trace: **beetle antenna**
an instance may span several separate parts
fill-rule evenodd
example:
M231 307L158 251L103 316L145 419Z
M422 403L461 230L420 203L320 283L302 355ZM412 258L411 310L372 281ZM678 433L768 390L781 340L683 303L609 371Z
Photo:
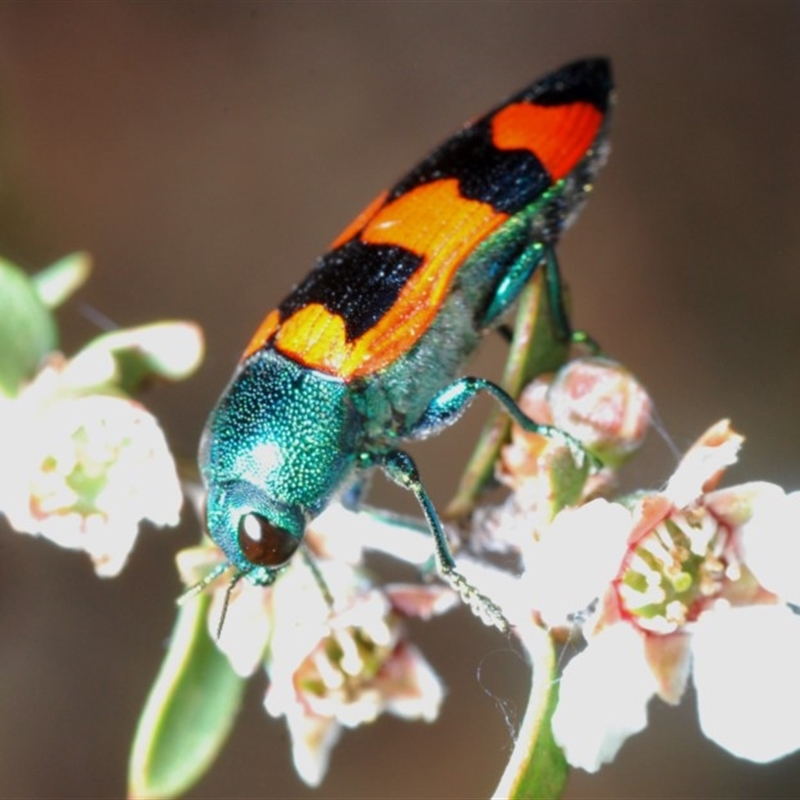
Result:
M190 600L198 595L208 586L221 575L233 566L228 562L224 562L216 567L207 574L198 582L182 593L177 600L177 605L182 606ZM216 633L217 642L220 639L224 623L226 618L232 592L237 584L246 573L245 572L237 571L230 580L226 588L222 609Z
M224 562L213 569L203 577L200 581L186 589L177 599L177 605L182 606L191 599L198 595L209 585L233 565L228 562Z
M317 584L329 609L333 609L334 605L334 598L326 582L314 557L307 547L303 546L301 549L301 553Z
M232 593L235 587L245 575L245 572L237 571L233 576L227 586L225 591L224 600L216 632L216 640L219 642L228 610Z

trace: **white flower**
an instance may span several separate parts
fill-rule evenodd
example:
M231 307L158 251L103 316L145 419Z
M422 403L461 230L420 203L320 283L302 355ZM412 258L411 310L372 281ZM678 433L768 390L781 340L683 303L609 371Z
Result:
M742 525L741 534L744 560L762 586L788 602L800 606L800 491L787 494L779 487L768 484L752 484L754 492L753 500L754 512Z
M310 571L299 562L293 562L271 588L273 617L267 663L270 684L263 704L272 716L284 716L291 731L294 765L304 782L316 787L325 775L333 745L338 741L342 728L353 728L373 721L383 712L409 719L435 720L444 695L440 680L419 651L405 639L400 614L416 613L425 617L443 606L436 600L442 592L451 597L449 590L440 587L390 586L379 589L369 587L357 571L341 562L319 562L321 571L336 606L329 609ZM392 602L395 591L399 602Z
M384 712L409 720L435 721L444 695L441 681L419 650L406 639L403 620L409 616L427 620L458 606L458 595L447 586L391 584L376 588L358 564L365 541L376 537L396 556L401 558L393 543L408 536L414 557L429 553L430 543L425 534L374 518L367 512L349 512L334 503L332 509L314 521L306 534L305 545L314 556L315 570L298 554L269 586L254 586L242 575L232 590L224 556L216 546L205 544L181 551L177 557L178 570L190 593L200 588L213 592L207 622L210 634L237 673L246 678L262 663L270 681L263 703L270 716L285 717L291 737L294 766L305 783L316 787L324 778L332 750L343 730L372 722Z
M628 547L595 612L583 630L589 645L564 668L559 703L553 718L553 732L571 764L593 771L612 759L626 738L645 726L648 700L655 694L668 703L679 703L691 674L696 686L701 727L708 737L737 756L763 763L800 749L800 694L796 679L800 662L800 618L779 601L796 599L800 563L798 499L767 483L753 483L710 492L725 466L734 462L741 439L724 422L710 429L686 455L663 494L644 495L637 500L627 536Z
M115 576L123 566L138 534L140 520L147 519L157 525L176 525L183 499L173 459L156 419L137 402L115 393L91 394L73 390L67 377L70 373L62 361L54 360L14 399L4 400L0 406L0 509L15 530L42 536L63 547L87 551L99 576Z

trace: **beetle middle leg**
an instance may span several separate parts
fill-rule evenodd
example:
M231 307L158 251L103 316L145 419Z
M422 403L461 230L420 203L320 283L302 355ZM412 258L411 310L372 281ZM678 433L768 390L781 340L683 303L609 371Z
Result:
M529 246L511 266L499 288L486 316L485 324L490 322L501 313L507 310L536 270L541 267L544 272L545 288L556 336L561 341L585 346L591 354L596 355L602 351L599 345L586 331L572 329L564 301L564 288L557 257L552 246L536 243ZM504 323L494 328L508 343L513 340L513 329Z
M564 341L585 346L592 355L597 355L601 352L601 348L595 339L583 330L573 330L564 303L564 289L556 254L552 247L546 247L543 259L543 265L545 272L545 283L550 307L557 333Z

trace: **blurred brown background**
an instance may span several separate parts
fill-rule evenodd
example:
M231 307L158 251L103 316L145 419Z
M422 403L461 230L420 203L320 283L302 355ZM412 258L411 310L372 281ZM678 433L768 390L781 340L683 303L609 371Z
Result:
M197 379L149 396L177 452L192 455L205 417L257 323L363 205L459 125L539 75L579 55L608 54L614 61L618 91L611 159L584 214L561 248L562 264L573 294L574 320L639 375L655 396L666 432L680 450L716 418L729 415L749 439L733 479L765 478L797 487L800 377L800 146L800 3L507 3L7 2L0 5L0 253L34 270L75 249L88 249L97 260L94 279L61 316L68 350L95 334L82 303L124 326L165 317L195 318L208 334L208 358ZM121 579L95 580L85 557L2 529L0 549L0 797L122 797L128 748L139 709L162 656L179 590L172 555L197 535L189 524L180 532L146 532ZM484 797L491 791L512 745L508 726L522 714L527 667L508 643L462 611L420 629L418 638L450 687L440 724L425 727L389 720L344 736L322 789L313 794L293 776L285 725L260 711L264 677L255 677L233 736L213 772L192 793L192 797ZM629 742L616 762L596 777L574 774L569 797L799 797L800 755L767 768L740 763L702 739L690 696L678 712L653 703L651 730ZM479 404L458 429L417 450L435 498L444 503L487 406ZM631 466L631 482L655 486L668 475L675 456L653 435L646 458ZM491 344L475 370L491 371L502 353ZM402 503L399 493L381 489L388 502Z

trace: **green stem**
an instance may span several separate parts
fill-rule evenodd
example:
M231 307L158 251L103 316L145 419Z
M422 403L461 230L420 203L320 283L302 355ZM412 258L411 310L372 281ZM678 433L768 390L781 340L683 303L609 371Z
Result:
M557 702L556 651L549 632L532 622L516 629L530 658L532 673L531 689L528 704L511 757L493 796L493 800L555 800L562 796L568 775L568 766L561 750L552 738L550 721Z

